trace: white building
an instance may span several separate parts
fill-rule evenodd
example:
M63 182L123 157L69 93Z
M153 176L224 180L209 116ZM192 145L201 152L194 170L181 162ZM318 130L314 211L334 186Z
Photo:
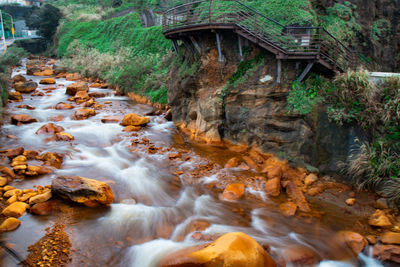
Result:
M43 1L41 0L0 0L0 5L19 4L17 5L26 6L35 6L33 5L39 6L41 5Z

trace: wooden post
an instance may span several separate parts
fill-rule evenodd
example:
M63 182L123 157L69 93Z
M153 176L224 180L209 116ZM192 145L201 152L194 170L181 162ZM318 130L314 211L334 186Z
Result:
M277 59L277 83L280 84L281 82L281 59Z
M238 35L238 47L240 60L244 59L243 58L242 45L241 41L241 37L242 36Z
M217 48L218 48L219 62L223 62L223 60L221 48L220 37L218 33L219 32L216 32Z

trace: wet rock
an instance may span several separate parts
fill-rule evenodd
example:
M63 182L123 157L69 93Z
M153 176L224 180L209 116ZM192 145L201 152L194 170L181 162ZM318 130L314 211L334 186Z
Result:
M378 244L373 247L372 253L373 257L378 259L381 261L390 261L398 263L400 263L400 246L390 245L384 245Z
M400 245L400 233L393 232L389 231L388 231L384 233L383 233L380 238L381 242L387 244L395 244Z
M56 136L56 141L73 141L75 137L70 134L65 132L58 132L60 133L56 133L55 138Z
M10 217L12 218L7 218L0 226L0 231L3 232L7 232L16 230L20 225L21 223L18 219L14 218Z
M93 88L100 88L101 86L101 84L99 83L93 83L88 87Z
M371 235L369 235L365 237L369 244L374 245L377 243L375 236Z
M140 126L128 126L124 128L123 131L124 132L132 132L141 130L142 127Z
M92 116L95 116L96 114L95 110L91 109L83 108L85 109L77 109L72 118L75 120L84 120Z
M283 214L284 215L288 217L294 216L297 210L297 205L295 203L291 202L287 202L287 203L280 204L279 209L280 207L280 210Z
M15 125L19 125L32 123L37 122L37 119L34 118L28 115L22 114L18 115L15 115L11 117L11 123Z
M169 153L168 156L168 158L172 160L173 159L179 159L183 156L178 152L172 152L174 153Z
M279 166L270 166L270 167L266 169L267 175L267 176L269 179L278 178L280 180L282 178L283 172L282 168Z
M297 205L298 206L300 211L306 212L310 212L311 210L302 192L295 183L291 181L288 181L284 183L284 186L289 197L293 199L293 200Z
M170 109L168 110L167 111L164 116L164 118L168 121L172 121L172 110Z
M55 115L57 116L50 117L49 120L52 121L57 122L65 120L63 119L65 118L61 115Z
M54 75L54 73L53 69L49 68L48 68L44 70L39 72L34 72L33 75L36 76L50 76Z
M265 192L267 196L279 197L281 190L281 181L279 177L276 177L268 180L267 181L265 185Z
M72 109L75 107L72 105L67 103L61 102L59 103L55 106L56 111L57 110L67 110Z
M60 126L56 125L52 123L48 123L39 128L36 132L37 135L46 134L55 134L64 131L64 128Z
M249 167L255 170L255 171L259 171L260 168L259 168L258 164L249 157L248 156L244 156L242 157L243 159Z
M371 226L386 228L389 228L393 226L392 222L390 220L382 210L376 210L375 213L370 216L368 222Z
M19 75L15 75L13 78L13 83L24 82L22 83L26 82L26 77L22 75L18 74Z
M28 176L32 176L43 175L53 173L53 170L43 166L28 166L27 168L27 172L24 174Z
M235 201L240 199L244 194L245 189L245 185L243 184L235 183L237 184L231 184L227 185L225 189L222 194L221 198L224 200L231 201Z
M11 177L11 178L15 179L16 177L15 173L9 168L7 167L4 168L0 171L7 176Z
M102 98L107 96L107 94L102 92L91 92L90 94L89 92L89 97L98 98Z
M302 246L293 246L291 247L286 248L283 252L284 258L284 262L279 262L279 266L315 266L319 261L319 257L310 249L306 247Z
M89 100L90 98L87 92L88 91L78 91L74 96L74 101L80 100L80 102L79 103L83 101ZM91 106L94 102L94 100L92 100L92 104L87 106Z
M102 118L101 121L103 123L118 123L122 120L122 116L106 116Z
M72 81L76 81L81 79L81 76L77 73L68 73L70 74L66 74L65 78L67 79L65 80Z
M386 198L380 198L376 201L376 205L375 205L377 209L386 209L390 208L388 206L388 202Z
M356 200L355 198L350 198L345 201L348 206L353 206L355 204Z
M60 168L63 161L62 157L60 154L56 153L47 152L35 158L38 160L44 161L46 165L53 166L53 167Z
M32 106L24 104L22 105L17 106L17 108L19 108L23 109L24 108L30 110L35 110L36 108Z
M104 205L110 205L113 201L114 197L110 187L106 183L91 179L82 177L74 176L60 176L52 181L52 192L57 195L65 199L68 199L74 202L86 205L86 206L93 207Z
M45 202L39 203L33 205L30 209L30 213L37 215L44 216L49 215L52 213L54 206L54 202L50 201Z
M24 156L29 160L35 159L39 154L39 152L32 150L25 150L23 153Z
M149 118L147 117L143 117L133 113L128 113L130 114L125 115L121 124L123 126L145 126L148 122L149 124Z
M34 92L37 89L38 85L36 82L30 81L23 82L21 82L14 84L14 89L18 92L27 94L30 93Z
M264 162L264 158L262 154L256 149L254 147L250 149L249 153L249 157L255 162L259 165L262 165Z
M8 184L8 179L4 177L0 177L0 187L3 187Z
M4 216L9 217L19 218L20 217L24 214L29 205L23 202L15 202L5 208L2 213Z
M19 195L23 192L22 191L21 189L12 189L10 190L5 190L5 193L3 195L4 198L9 198L15 195Z
M310 186L311 185L318 180L318 179L317 175L316 175L312 173L308 175L307 175L305 179L304 178L304 183L306 186Z
M24 148L22 147L21 147L14 149L10 149L6 150L6 156L10 158L13 158L23 154L24 152Z
M238 166L239 164L239 159L236 157L234 157L229 160L228 161L225 165L225 168L234 168Z
M42 194L35 195L37 196L32 196L29 200L29 204L32 205L48 201L52 197L52 193L50 189L46 189Z
M180 267L191 266L195 267L206 266L251 266L274 267L276 266L275 262L257 242L246 234L238 232L229 233L222 236L209 245L197 246L178 251L167 256L159 263L159 267Z
M56 84L56 80L52 78L46 78L44 79L43 79L38 83L43 84Z
M341 243L346 245L352 250L355 255L357 255L363 251L365 247L368 243L366 239L361 235L359 233L348 231L341 231L336 234L336 240Z
M66 94L70 95L71 96L75 96L78 91L82 91L87 92L89 88L87 83L85 82L78 82L67 86L66 90Z
M37 73L42 71L42 68L40 66L36 65L27 65L27 69L26 74L29 75L34 75L34 73Z
M14 91L16 92L9 92L8 98L9 100L18 101L18 102L23 100L23 98L20 92Z

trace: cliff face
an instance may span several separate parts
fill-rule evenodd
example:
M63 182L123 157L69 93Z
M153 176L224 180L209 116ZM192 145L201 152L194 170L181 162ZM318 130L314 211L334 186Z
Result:
M262 62L243 75L243 83L237 83L237 86L229 87L229 78L237 73L240 60L238 55L237 36L232 33L227 32L222 35L222 52L224 59L222 63L218 61L218 56L215 34L202 35L202 39L196 38L201 53L197 52L194 57L186 52L186 58L199 65L195 73L182 77L180 67L182 63L173 66L169 74L168 83L168 100L173 112L173 119L176 125L191 138L213 144L239 144L257 148L265 152L272 152L295 161L308 163L318 167L325 172L335 172L339 170L339 161L345 161L350 151L351 143L356 133L351 129L340 129L329 122L323 110L317 111L310 118L289 114L287 107L287 96L291 88L290 83L298 77L300 68L304 66L288 61L282 61L282 84L276 84L276 58L264 52ZM250 60L261 52L256 46L248 44L247 50L252 50L245 60ZM188 51L183 45L180 51Z
M348 1L353 4L355 8L355 17L357 22L361 27L361 31L357 33L357 40L352 44L356 48L358 52L367 57L378 65L373 67L375 70L400 72L400 1L392 0L377 0L373 1L367 0L351 0L347 1L339 0L314 0L313 5L319 16L325 15L328 8L334 6L335 3L343 4Z

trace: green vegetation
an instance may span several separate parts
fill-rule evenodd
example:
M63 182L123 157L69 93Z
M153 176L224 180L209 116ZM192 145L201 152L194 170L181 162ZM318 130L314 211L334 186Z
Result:
M372 28L372 34L373 40L377 41L381 39L382 38L388 37L391 33L391 22L385 19L380 19L376 21L375 21Z
M356 6L347 1L342 4L337 3L332 7L327 8L326 15L319 17L320 25L332 34L339 40L345 43L346 45L351 46L356 38L357 34L361 31L361 27L356 21L357 16L355 11Z
M60 20L62 16L61 11L57 8L50 4L46 4L40 8L32 8L26 17L26 23L28 27L32 28L39 29L39 34L43 37L49 40L53 37L57 29Z
M20 60L28 54L24 49L17 47L13 46L8 48L6 54L0 57L0 108L2 108L6 102L7 100L8 95L8 91L7 91L11 73L11 67L19 64Z

